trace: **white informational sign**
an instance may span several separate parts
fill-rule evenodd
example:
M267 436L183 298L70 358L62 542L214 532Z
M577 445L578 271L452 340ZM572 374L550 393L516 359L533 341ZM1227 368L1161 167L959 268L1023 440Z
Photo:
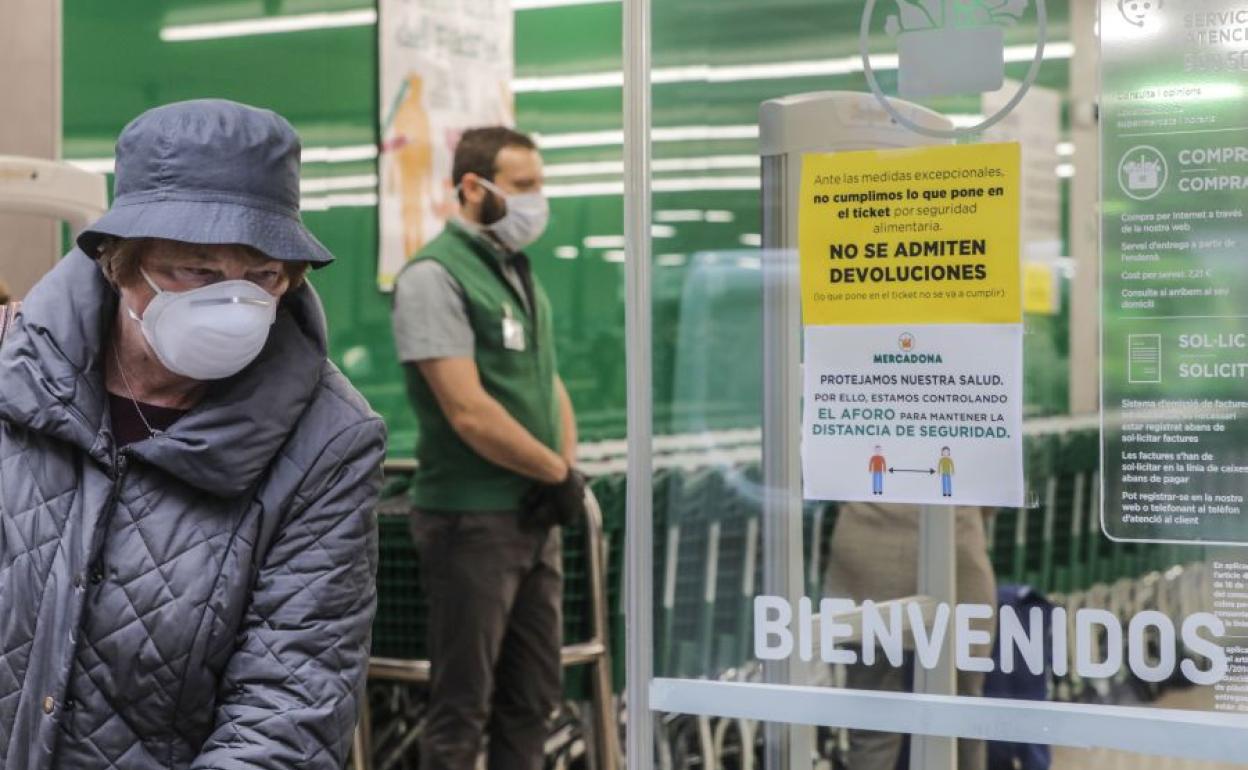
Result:
M1018 385L1022 362L1022 329L1018 324L991 325L875 326L810 326L806 333L804 462L807 498L972 505L1015 505L1025 497L1017 447L1021 437L1022 411Z
M804 496L808 499L949 505L1022 506L1025 496L1022 454L1022 313L1019 245L1019 145L992 144L804 156L799 233L805 339L803 445Z
M1101 0L1101 250L1102 524L1108 538L1132 542L1248 545L1248 315L1248 262L1244 256L1248 237L1248 103L1247 8L1242 0L1173 0L1127 3ZM1218 592L1244 586L1228 580Z
M510 0L379 0L379 30L381 134L379 217L380 229L378 280L382 290L389 290L398 271L417 250L440 232L448 218L458 210L458 201L451 184L453 153L465 128L514 124L514 105L511 84L513 73L513 14Z

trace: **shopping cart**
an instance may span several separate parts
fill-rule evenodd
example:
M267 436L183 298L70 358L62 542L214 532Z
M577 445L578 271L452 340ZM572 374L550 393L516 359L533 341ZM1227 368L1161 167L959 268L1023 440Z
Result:
M602 512L592 491L586 491L587 515L583 526L565 531L564 550L565 589L564 596L565 636L562 659L565 669L586 669L589 673L590 702L587 712L574 706L565 710L556 726L550 751L558 755L555 765L567 764L572 735L580 733L580 743L592 747L588 758L594 770L617 770L621 758L616 705L613 691L606 581L608 570ZM410 471L411 463L389 463L386 475L399 481L389 486L378 514L381 534L378 585L378 610L367 682L422 686L429 682L430 664L424 654L426 611L420 587L417 557L408 533L406 497L396 493L403 488L402 476ZM423 704L399 687L384 694L390 702L387 712L398 719L386 725L387 735L374 735L369 698L364 698L352 750L352 770L393 770L408 758L419 737ZM386 738L384 756L375 756L378 736Z

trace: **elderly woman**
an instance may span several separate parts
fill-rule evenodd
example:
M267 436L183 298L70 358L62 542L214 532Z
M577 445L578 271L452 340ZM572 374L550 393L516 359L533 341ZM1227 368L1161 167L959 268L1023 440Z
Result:
M0 770L324 769L343 767L357 716L375 601L376 532L374 514L384 447L384 425L327 357L323 309L303 273L333 259L299 221L299 141L288 123L273 113L222 101L196 101L152 109L127 126L118 143L114 206L28 296L0 350Z

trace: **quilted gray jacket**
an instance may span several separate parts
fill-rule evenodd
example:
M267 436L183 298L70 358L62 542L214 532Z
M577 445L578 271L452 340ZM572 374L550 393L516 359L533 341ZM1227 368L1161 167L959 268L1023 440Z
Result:
M375 600L376 526L374 514L385 438L383 424L327 357L323 313L310 286L287 295L262 357L240 374L215 386L205 400L163 435L118 450L114 445L102 379L101 342L115 315L118 300L93 261L75 249L31 292L0 351L0 770L243 770L326 770L343 767L357 715Z

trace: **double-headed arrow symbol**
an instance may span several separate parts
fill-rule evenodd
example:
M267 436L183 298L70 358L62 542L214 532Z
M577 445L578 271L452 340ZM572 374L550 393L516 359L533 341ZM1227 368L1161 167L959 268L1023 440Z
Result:
M914 473L930 475L935 475L936 473L935 469L911 469L893 468L889 467L889 474L900 473Z

